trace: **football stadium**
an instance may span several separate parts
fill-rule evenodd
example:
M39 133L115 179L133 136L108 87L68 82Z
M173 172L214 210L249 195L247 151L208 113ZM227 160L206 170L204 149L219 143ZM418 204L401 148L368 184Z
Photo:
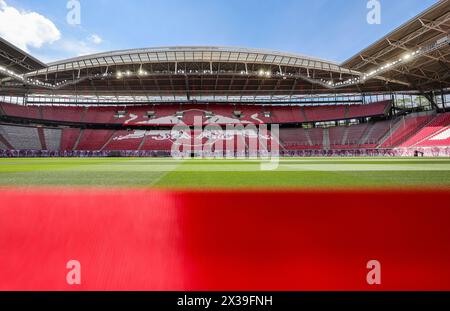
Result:
M343 62L266 49L218 46L192 46L142 47L90 54L46 63L0 36L0 236L0 254L5 265L1 268L0 290L372 290L366 281L366 261L376 259L386 263L381 290L450 290L449 250L450 188L450 0L441 0ZM66 282L67 261L82 263L82 281ZM43 266L43 271L33 273L35 263ZM382 227L378 233L363 225ZM326 258L334 261L325 265Z

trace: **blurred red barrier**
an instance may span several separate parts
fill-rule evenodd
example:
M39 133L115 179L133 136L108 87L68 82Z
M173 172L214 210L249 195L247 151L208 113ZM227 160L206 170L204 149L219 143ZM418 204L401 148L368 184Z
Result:
M450 290L450 192L398 191L325 191L273 192L269 191L201 192L144 190L1 189L0 194L0 290ZM369 260L378 260L381 264L382 285L369 286L366 281L367 270L366 265ZM68 285L66 263L75 259L81 263L81 285Z

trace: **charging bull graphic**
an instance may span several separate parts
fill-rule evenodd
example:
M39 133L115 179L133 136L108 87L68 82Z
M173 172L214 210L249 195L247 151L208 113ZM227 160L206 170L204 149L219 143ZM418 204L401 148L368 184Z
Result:
M129 114L124 122L125 125L165 125L169 126L187 124L192 125L195 119L200 120L203 125L213 124L225 125L228 124L263 124L268 123L269 119L261 113L252 113L252 114L230 117L220 114L213 114L208 111L201 109L186 109L188 110L178 111L172 114L158 117L153 117L143 120L144 116L131 113Z
M126 135L116 137L112 140L120 140L140 139L145 138L149 140L171 143L171 154L173 158L184 158L188 157L209 158L224 158L228 159L237 158L249 158L262 160L261 169L266 170L272 170L278 168L278 160L280 153L279 125L271 125L270 130L267 125L243 124L228 124L224 127L218 124L209 124L204 126L202 117L194 117L194 128L181 122L173 126L171 130L138 130Z

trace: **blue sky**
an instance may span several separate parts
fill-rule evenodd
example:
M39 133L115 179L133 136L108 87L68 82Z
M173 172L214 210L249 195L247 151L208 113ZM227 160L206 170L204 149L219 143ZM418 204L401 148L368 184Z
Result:
M12 13L14 8L30 22L29 28L21 34L14 34L24 27L20 23L15 27L0 27L0 35L10 38L33 55L46 62L86 54L111 50L146 47L180 45L218 45L263 48L303 54L340 62L345 60L438 1L436 0L380 0L382 17L381 25L369 25L366 20L368 0L79 0L81 4L81 24L76 26L69 25L66 20L68 0L0 0L0 14L7 9ZM52 34L39 40L35 39L44 32L32 27L42 27Z

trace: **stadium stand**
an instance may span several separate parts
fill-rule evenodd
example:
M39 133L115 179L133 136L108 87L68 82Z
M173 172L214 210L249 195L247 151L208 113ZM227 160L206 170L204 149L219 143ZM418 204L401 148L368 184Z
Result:
M321 121L340 120L345 119L345 106L322 106L320 107L305 107L304 109L307 119L307 121Z
M346 134L347 131L347 134L349 129L348 127L338 126L337 127L333 127L329 129L329 135L330 145L342 145L343 143L344 138Z
M44 119L42 115L40 107L36 106L26 106L14 104L3 103L2 102L1 107L5 114L12 117L16 117L32 119Z
M60 142L61 149L62 151L66 151L73 150L80 136L81 130L79 129L66 128L62 130L61 143Z
M382 147L390 147L401 146L407 140L414 135L422 128L433 119L433 115L421 115L413 114L406 117L402 117L397 120L397 123L392 125L392 129L390 129L390 134L387 138L382 144Z
M0 133L2 137L8 141L15 150L42 150L42 148L39 137L38 132L36 127L30 127L10 125L0 125Z
M399 147L416 147L447 146L450 133L450 113L434 116L417 116L393 121L389 120L346 126L338 126L327 128L301 128L297 127L280 129L280 140L281 148L286 150L349 149L374 148ZM167 130L115 130L64 128L52 128L6 124L0 124L0 149L66 151L76 150L83 151L141 151L170 151L173 143L177 141L194 145L194 138L197 134ZM200 137L203 145L209 140L223 141L215 144L215 150L226 146L226 141L232 137L220 137L213 133L206 132ZM234 135L235 141L235 147L237 151L237 141L241 141L247 149L255 135L251 133L237 130ZM256 139L260 145L262 140L271 140L270 132L268 137L260 137ZM416 134L406 140L404 135L409 136L411 132ZM417 132L417 124L421 124L421 129ZM394 146L394 142L405 141ZM423 125L424 120L428 120L427 124Z
M117 123L118 119L114 117L116 116L115 115L120 108L106 107L90 107L84 117L84 122L87 123L91 123L110 124Z
M6 115L10 117L58 122L86 123L91 124L116 124L139 125L172 125L182 122L188 125L193 125L195 116L202 118L203 123L227 124L234 123L277 123L281 124L315 122L350 119L384 115L390 106L390 100L378 103L361 105L339 106L320 106L306 107L284 106L238 105L212 104L202 105L174 105L146 105L134 107L109 106L105 107L25 106L4 103L0 104Z
M83 113L86 108L82 107L60 107L57 106L48 108L46 107L41 107L40 109L42 113L42 119L47 120L67 122L81 122L82 120Z
M388 133L392 125L391 121L380 121L375 123L371 124L369 129L367 132L366 136L362 138L361 145L363 145L373 147L377 146L377 145L382 138Z
M77 150L86 150L101 151L110 141L113 135L114 131L110 130L95 130L87 129L82 132L80 137L80 141L75 148Z
M171 150L173 142L176 138L171 136L171 131L167 130L162 131L147 131L142 134L145 138L140 150L149 151L156 150L167 151Z
M342 141L342 144L333 146L333 148L337 149L346 148L350 148L357 147L361 142L362 138L364 134L367 130L369 126L370 125L366 123L364 124L349 126L347 132L346 139Z
M431 147L442 146L449 146L450 144L450 129L448 126L446 129L440 132L435 135L424 140L417 144L417 146L422 147L428 147L433 146Z
M44 129L41 127L37 127L37 129L39 140L41 147L42 150L47 150L47 145L45 139Z
M323 146L324 137L323 139L323 129L321 128L306 129L300 128L291 128L287 129L280 129L280 141L283 147L288 150L298 150L317 149L321 149Z
M206 105L193 104L151 105L124 107L82 107L24 106L9 104L1 104L2 111L10 116L27 120L33 124L50 121L74 123L67 127L41 125L22 125L6 123L0 125L0 149L23 150L76 151L170 151L174 142L186 139L192 146L196 133L173 132L167 127L183 122L193 126L195 117L200 117L204 125L211 124L249 124L276 123L281 125L280 134L280 145L283 150L328 150L372 148L417 147L447 146L449 137L450 114L416 113L394 119L386 119L386 114L390 107L390 100L367 105L316 106L312 107L210 104ZM360 120L361 124L324 127L314 127L312 120L325 121L351 119L363 116ZM253 142L251 133L237 131L234 135L235 141L234 149L238 150L238 142L248 148ZM223 139L223 144L216 143L213 149L218 150L225 147L227 141L233 137L219 137L212 132L202 134L202 144L206 144L210 138ZM271 139L270 132L268 137L258 137L258 144ZM145 127L136 129L126 129L133 126ZM365 119L375 115L382 118ZM109 130L100 125L109 125ZM304 123L309 124L307 128L302 127ZM157 129L164 125L167 129Z
M45 143L45 144L47 148L45 149L51 151L56 151L60 150L61 146L61 141L62 131L61 129L57 129L43 128Z
M309 136L312 143L312 146L316 146L320 148L322 148L323 144L323 129L321 128L311 128L313 129L308 129L306 130L307 134L307 136Z
M125 150L140 150L140 147L145 137L146 131L116 131L113 136L109 143L105 146L104 150L116 151Z
M445 113L436 116L420 130L414 133L412 137L406 141L400 146L404 147L411 147L416 146L420 147L443 146L448 146L449 144L450 113Z
M271 111L271 117L274 123L297 123L304 122L306 121L301 118L300 110L299 108L283 107L276 108L278 109L273 108L269 111Z
M299 129L294 128L290 129L283 129L280 133L280 140L286 149L307 149L312 147L312 143L307 135L307 131L303 129Z
M351 119L372 116L378 116L386 114L390 109L391 107L391 101L380 101L382 102L378 102L364 105L350 105L348 110L348 114L347 118Z

